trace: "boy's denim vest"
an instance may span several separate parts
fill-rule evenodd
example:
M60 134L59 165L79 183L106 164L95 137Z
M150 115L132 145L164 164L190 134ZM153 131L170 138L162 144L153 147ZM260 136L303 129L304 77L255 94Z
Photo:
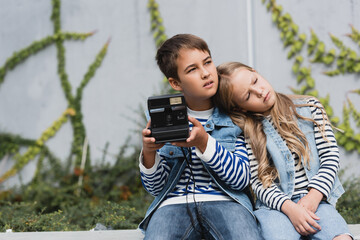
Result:
M160 155L165 156L167 161L171 168L167 181L162 191L155 198L149 207L145 215L145 217L139 225L139 228L143 231L145 231L150 220L151 216L160 204L175 187L181 176L186 164L181 148L173 146L167 143L165 146L160 149ZM212 115L204 126L205 130L213 137L224 147L231 152L235 152L235 143L242 130L233 123L229 117L215 108ZM224 182L220 180L216 174L204 163L203 165L219 188L226 193L237 202L244 206L253 216L252 205L250 199L244 191L230 189ZM189 152L185 149L184 149L187 156L189 159Z
M279 174L279 182L276 183L282 192L283 192L291 198L293 195L295 183L295 172L294 159L286 144L278 133L267 119L263 119L263 128L266 135L267 141L266 147ZM314 135L314 127L313 122L304 120L298 119L298 125L300 129L305 135L311 151L310 164L310 169L302 162L308 179L311 180L317 173L320 167L320 163ZM344 192L344 190L337 176L336 176L334 184L327 199L328 202L334 206L339 198ZM303 117L312 118L310 107L304 107L297 107L297 113ZM256 203L256 208L268 208L258 199ZM293 102L296 104L304 104L307 102L298 100Z

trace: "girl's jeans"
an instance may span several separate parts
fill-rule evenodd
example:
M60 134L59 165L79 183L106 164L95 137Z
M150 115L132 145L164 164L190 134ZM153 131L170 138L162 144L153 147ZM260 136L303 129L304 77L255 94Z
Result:
M332 205L324 201L319 204L318 210L314 213L321 219L317 223L321 226L321 230L314 234L306 237L302 237L295 229L292 224L289 218L283 213L277 210L271 209L260 208L254 212L260 224L261 231L263 236L266 240L297 240L301 239L322 240L330 240L337 236L342 234L346 234L351 235L346 222L342 217ZM294 197L291 200L297 203L304 195L298 195Z

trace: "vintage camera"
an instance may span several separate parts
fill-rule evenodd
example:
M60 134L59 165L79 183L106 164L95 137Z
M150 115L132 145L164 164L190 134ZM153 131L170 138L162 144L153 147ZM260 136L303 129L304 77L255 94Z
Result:
M185 99L183 94L170 94L172 95L153 96L148 98L148 108L151 119L151 136L155 138L157 143L169 142L178 141L182 141L186 140L189 136L189 128L187 110Z

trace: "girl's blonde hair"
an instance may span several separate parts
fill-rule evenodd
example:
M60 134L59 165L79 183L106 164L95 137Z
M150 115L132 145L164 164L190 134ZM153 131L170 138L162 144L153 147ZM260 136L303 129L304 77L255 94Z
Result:
M262 121L264 117L261 113L245 112L240 110L233 100L234 93L230 77L237 69L244 68L250 71L256 71L252 68L239 62L230 62L219 65L217 69L219 76L219 89L214 97L214 101L217 106L231 117L234 122L244 131L244 135L247 141L251 144L252 150L258 162L258 177L265 187L269 187L274 180L279 176L274 165L268 158L266 146L266 136L263 130ZM317 106L310 104L295 105L292 100L295 98L307 98L307 96L289 96L275 92L276 98L274 106L270 109L270 114L274 125L283 139L285 140L290 151L299 156L299 164L303 159L306 166L309 167L310 155L310 150L309 145L305 136L298 126L297 121L298 118L305 120L311 121L315 124L318 125L314 120L300 116L296 111L296 107L307 106ZM321 130L322 134L325 139L324 128L324 124ZM326 120L326 115L323 110L323 116Z

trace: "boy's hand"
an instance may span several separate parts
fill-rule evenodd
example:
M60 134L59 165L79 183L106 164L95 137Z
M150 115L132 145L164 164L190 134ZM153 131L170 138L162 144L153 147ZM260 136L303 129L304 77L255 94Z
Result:
M315 234L318 230L322 230L321 229L320 225L314 220L319 220L320 218L300 205L297 204L290 200L286 200L283 204L281 208L281 211L286 214L292 223L294 227L298 233L304 236L311 234Z
M142 149L143 155L143 164L146 168L150 168L154 165L155 161L155 157L156 151L157 150L164 146L164 143L160 143L160 144L155 143L155 138L150 136L152 130L148 129L150 126L150 121L149 121L146 126L146 128L142 130L143 150Z
M189 121L193 124L193 127L190 133L189 139L188 137L185 142L173 142L172 145L182 147L192 147L194 146L198 148L202 153L206 150L208 138L208 134L207 133L201 124L198 120L192 117L188 116Z

